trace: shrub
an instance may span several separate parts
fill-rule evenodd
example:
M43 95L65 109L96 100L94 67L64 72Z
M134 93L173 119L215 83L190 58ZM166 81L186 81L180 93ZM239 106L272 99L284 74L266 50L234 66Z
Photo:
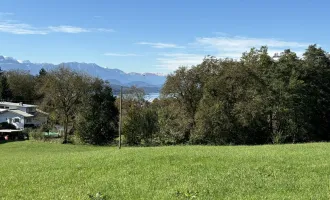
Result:
M44 132L48 132L53 129L52 128L49 124L42 124L39 129L40 129L40 131Z
M44 133L37 130L32 130L34 131L30 131L29 134L29 138L31 138L35 140L45 140L46 137L45 137Z
M107 198L107 197L99 192L95 195L90 194L88 195L90 200L106 200Z
M33 124L24 124L24 128L35 128L37 127Z
M123 135L125 135L126 141L129 145L148 145L152 144L152 140L154 136L158 131L158 119L157 112L153 110L150 108L137 108L133 107L128 111L127 116L123 124Z

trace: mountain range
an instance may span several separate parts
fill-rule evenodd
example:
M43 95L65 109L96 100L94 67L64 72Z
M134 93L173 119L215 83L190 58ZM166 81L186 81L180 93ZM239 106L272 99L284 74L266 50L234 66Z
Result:
M23 70L28 71L33 75L38 74L40 69L43 68L47 70L53 69L60 65L63 65L72 69L72 70L84 72L92 76L101 78L101 79L109 81L113 88L116 94L121 86L128 87L135 86L144 89L146 93L157 93L160 89L166 80L166 76L161 74L151 73L137 73L133 72L129 73L126 73L121 70L117 69L104 68L94 63L65 62L60 64L42 63L33 63L29 61L22 61L15 59L11 57L0 56L0 65L1 69L5 71L12 70Z

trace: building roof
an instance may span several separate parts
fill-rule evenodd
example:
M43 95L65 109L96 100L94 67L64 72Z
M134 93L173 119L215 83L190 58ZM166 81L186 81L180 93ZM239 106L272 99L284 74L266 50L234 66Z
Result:
M19 132L22 132L22 130L18 130L8 129L3 129L1 130L0 131L0 132L5 133Z
M8 102L0 101L0 105L14 106L21 107L38 107L35 105L28 104L18 103Z
M24 117L32 117L34 116L30 114L22 111L20 110L7 110L10 112L20 115Z
M0 109L0 113L7 112L9 110L7 109Z

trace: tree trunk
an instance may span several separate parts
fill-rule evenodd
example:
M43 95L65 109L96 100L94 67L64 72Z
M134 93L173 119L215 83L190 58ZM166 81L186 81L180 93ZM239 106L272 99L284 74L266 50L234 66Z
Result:
M66 114L64 122L64 137L63 144L64 144L68 143L67 139L68 129L68 124L69 118Z

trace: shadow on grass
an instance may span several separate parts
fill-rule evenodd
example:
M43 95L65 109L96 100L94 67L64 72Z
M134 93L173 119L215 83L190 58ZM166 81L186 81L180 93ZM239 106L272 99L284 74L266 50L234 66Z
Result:
M26 140L0 140L0 145L3 144L14 142L22 142Z

